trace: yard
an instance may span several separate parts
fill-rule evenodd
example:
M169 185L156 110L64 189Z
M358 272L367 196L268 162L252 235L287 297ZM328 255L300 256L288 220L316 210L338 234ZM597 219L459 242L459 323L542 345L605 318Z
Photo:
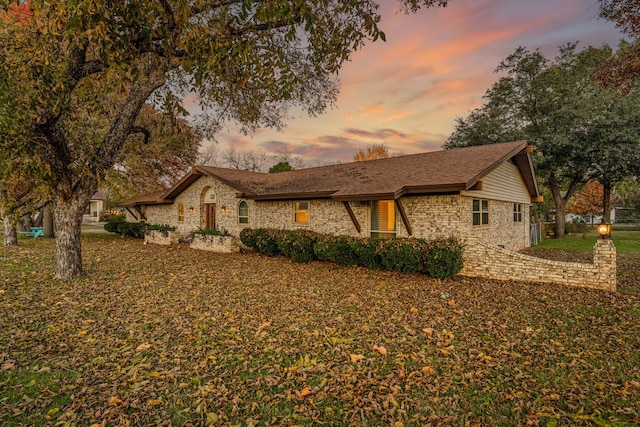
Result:
M216 254L191 250L185 245L162 247L104 234L83 236L86 278L69 282L53 281L54 241L20 238L20 248L1 248L0 257L0 425L178 425L361 425L365 426L464 425L640 425L640 250L624 249L619 252L619 292L611 293L546 285L499 282L458 277L441 282L418 274L393 273L320 263L295 264L283 258L269 258L255 254ZM554 258L588 259L590 251L537 247L530 251Z

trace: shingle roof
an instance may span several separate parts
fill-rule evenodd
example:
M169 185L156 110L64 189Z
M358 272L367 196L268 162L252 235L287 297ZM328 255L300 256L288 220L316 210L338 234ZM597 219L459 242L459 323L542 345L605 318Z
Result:
M179 182L160 196L156 196L158 201L172 200L193 182L203 175L213 176L237 190L239 197L260 200L280 200L310 198L329 198L343 200L395 199L405 194L425 194L457 192L470 189L482 178L505 161L511 160L518 166L532 198L539 195L526 140L507 143L487 145L401 156L369 161L349 163L270 174L204 166L197 166ZM122 203L131 206L131 199Z

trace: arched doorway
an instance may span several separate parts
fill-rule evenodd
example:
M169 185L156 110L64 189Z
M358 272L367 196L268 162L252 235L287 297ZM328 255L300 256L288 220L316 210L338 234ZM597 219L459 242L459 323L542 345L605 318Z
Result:
M211 229L216 228L216 195L212 187L205 187L201 194L201 226L207 228Z

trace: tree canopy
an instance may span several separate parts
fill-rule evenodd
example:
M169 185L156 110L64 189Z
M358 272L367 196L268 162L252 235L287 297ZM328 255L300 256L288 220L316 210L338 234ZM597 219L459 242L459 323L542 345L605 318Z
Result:
M562 46L557 58L549 60L540 52L519 48L499 65L496 71L506 73L486 92L484 105L470 114L466 119L458 119L455 130L444 145L448 148L517 140L527 140L536 147L533 156L537 173L543 177L551 192L556 210L556 237L564 236L564 216L566 204L581 184L595 177L609 188L624 175L631 173L638 165L637 157L640 132L638 110L632 105L640 100L637 90L622 98L610 90L598 86L593 79L597 66L613 54L609 47L595 48L591 47L578 51L575 43Z
M596 76L601 83L607 86L615 88L621 93L625 94L631 91L640 81L640 0L600 0L602 17L612 22L626 34L631 37L631 41L621 43L615 55L602 63Z
M53 200L57 255L56 277L65 279L82 274L80 227L82 213L99 181L119 160L125 145L133 143L130 134L148 134L138 121L139 114L146 102L177 117L183 114L182 97L193 94L206 112L200 123L210 136L227 120L238 121L246 131L262 126L281 127L288 109L299 106L312 115L319 114L336 99L338 88L336 74L354 51L385 35L379 28L378 4L372 0L330 0L321 2L297 0L237 0L207 1L143 0L132 2L33 0L24 9L16 10L14 1L0 0L6 19L0 20L0 75L2 79L0 117L9 111L20 111L0 123L20 138L2 140L13 153L25 153L29 148L51 171L49 183ZM446 4L446 0L401 0L407 11Z
M293 170L293 167L287 162L278 162L278 163L269 168L268 172L271 173L276 173L289 171Z
M380 159L387 158L392 156L388 146L382 143L376 143L374 144L369 144L367 147L359 149L354 155L353 160L357 162L362 161Z

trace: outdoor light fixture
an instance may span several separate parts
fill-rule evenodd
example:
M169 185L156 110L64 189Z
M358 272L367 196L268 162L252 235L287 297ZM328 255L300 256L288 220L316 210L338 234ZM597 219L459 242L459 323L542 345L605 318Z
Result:
M194 207L190 207L189 210L190 213L195 213L195 209Z
M603 240L604 239L610 235L611 226L603 218L599 224L598 225L597 230Z
M222 213L226 214L227 213L227 209L226 206L222 206L221 209Z

